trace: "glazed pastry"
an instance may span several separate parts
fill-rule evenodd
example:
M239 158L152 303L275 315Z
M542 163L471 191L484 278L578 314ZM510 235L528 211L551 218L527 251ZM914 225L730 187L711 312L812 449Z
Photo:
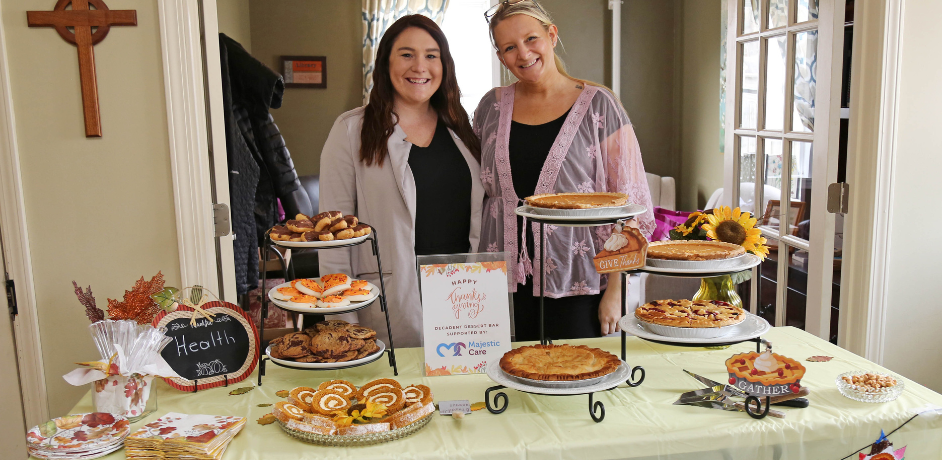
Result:
M316 307L321 308L331 308L342 307L346 306L350 304L349 300L341 296L332 295L334 296L326 296L322 298L316 302Z
M330 224L333 220L338 218L343 215L338 211L328 211L326 212L322 212L311 218L311 221L314 222L314 231L324 231Z
M342 240L354 238L355 233L353 229L344 229L338 230L333 233L335 240Z
M419 403L411 405L411 406L383 420L389 423L393 429L401 428L409 425L435 411L435 408L433 404L425 404Z
M301 238L300 238L302 242L306 242L319 241L319 237L318 232L312 231L308 231L304 233L303 232Z
M276 226L271 229L270 238L275 241L287 241L290 237L293 232L287 228L283 226Z
M293 232L299 233L303 233L315 230L313 223L309 220L288 220L286 223L286 227Z
M376 331L366 327L358 325L351 325L346 329L351 338L368 340L376 337Z
M341 274L331 274L320 277L320 280L324 288L324 296L329 296L339 294L346 290L351 288L350 279L347 275Z
M338 411L344 411L352 405L347 397L337 392L330 390L319 390L312 395L311 407L313 412L324 415L330 415Z
M360 289L370 291L372 290L372 286L365 280L354 280L350 282L350 289Z
M334 236L332 232L326 231L313 231L308 233L316 237L316 241L334 241Z
M290 402L307 412L311 412L311 402L314 395L317 390L309 387L298 387L291 390L288 398Z
M287 301L296 296L303 295L303 293L297 289L293 287L289 286L285 286L276 289L272 294L272 298L278 300Z
M318 390L330 390L341 394L349 399L353 399L357 392L356 387L351 382L344 380L332 380L321 383L318 387Z
M292 233L289 237L288 241L297 242L303 242L305 241L303 235L303 233Z
M306 215L302 213L298 213L295 217L295 220L300 220L298 221L305 220L311 220L311 217L307 216Z
M351 288L342 292L342 297L352 302L359 302L369 300L373 297L372 293L368 290L356 289Z
M306 295L312 296L317 298L321 298L323 296L324 290L322 286L316 281L312 279L300 279L297 284L297 290Z
M405 399L401 388L397 388L398 381L395 386L389 384L383 383L361 388L360 393L362 399L358 398L358 401L377 403L385 405L387 409L387 414L391 415L397 412L405 406ZM390 379L379 379L382 380L392 380Z
M383 422L381 423L375 423L352 425L340 428L337 429L337 435L362 435L372 433L390 431L390 424Z
M366 224L359 224L352 228L354 233L354 237L359 237L369 235L371 232L371 227Z
M315 308L316 304L319 301L316 297L304 294L293 297L286 302L290 307L297 308Z
M272 414L279 420L285 423L287 423L292 420L298 421L302 421L304 417L304 411L292 403L284 401L279 401L272 407Z
M348 223L343 217L339 217L332 220L329 225L327 229L332 232L336 232L336 231L348 228Z
M405 395L406 404L410 405L415 403L428 404L432 403L432 395L429 387L419 384L421 385L411 385L403 389L404 397Z

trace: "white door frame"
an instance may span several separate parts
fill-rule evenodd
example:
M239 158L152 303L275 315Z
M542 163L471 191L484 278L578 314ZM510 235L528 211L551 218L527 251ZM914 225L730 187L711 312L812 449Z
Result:
M36 303L25 208L16 133L15 119L3 22L0 20L0 234L3 238L3 256L9 276L15 283L18 314L13 323L22 398L27 426L32 426L49 419L46 385ZM0 289L0 295L5 295L5 290Z
M839 345L881 365L883 361L890 251L890 223L892 219L892 203L895 185L895 170L900 46L903 29L904 0L866 0L855 5L853 61L850 101L850 119L848 151L847 180L851 188L849 212L845 221L845 259L851 262L842 276L842 285Z
M198 0L158 0L169 139L182 287L201 285L217 292L222 300L236 303L235 277L232 253L232 234L216 238L213 214L213 203L229 204L227 155L223 119L209 119L206 104L206 84L214 102L213 113L222 113L221 85L217 79L204 80L201 13L205 15L205 32L207 37L216 37L218 33L215 0L203 0L204 7L202 12ZM206 45L207 64L211 72L219 73L218 41L208 39ZM207 131L207 119L212 129ZM214 200L213 176L216 188ZM214 162L210 159L211 146Z

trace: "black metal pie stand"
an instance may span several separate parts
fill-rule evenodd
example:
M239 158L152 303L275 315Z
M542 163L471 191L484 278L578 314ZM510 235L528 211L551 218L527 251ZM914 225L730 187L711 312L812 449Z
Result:
M380 292L378 299L381 310L385 316L387 331L389 342L384 352L377 354L367 361L349 365L338 363L328 368L314 368L294 366L273 360L265 353L260 353L258 367L258 385L262 386L262 378L265 374L265 365L267 360L279 366L297 370L314 371L329 371L357 367L378 361L385 353L388 357L389 364L394 370L394 375L398 376L398 370L395 355L394 343L389 318L381 260L376 229L371 227L372 231L366 238L352 243L345 240L336 240L334 244L320 244L306 247L270 239L270 229L265 235L265 243L263 251L264 260L269 260L267 255L271 252L280 260L286 283L294 280L293 271L289 271L284 258L275 246L285 247L294 250L316 249L323 250L351 247L370 242L373 254L376 258L379 275ZM260 340L264 335L265 319L268 314L268 292L262 292L259 333ZM357 308L343 311L342 313L354 312L372 306L378 302L374 301ZM267 277L267 271L263 271L261 288L265 291L265 281ZM309 313L318 314L317 310L313 310Z

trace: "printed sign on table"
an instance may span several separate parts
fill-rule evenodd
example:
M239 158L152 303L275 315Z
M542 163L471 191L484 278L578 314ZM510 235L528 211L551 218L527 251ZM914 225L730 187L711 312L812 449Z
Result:
M501 253L419 257L419 272L423 311L425 370L427 376L486 373L487 362L496 362L505 353L511 349L510 337L511 327L506 264ZM426 263L432 261L449 261L453 263Z

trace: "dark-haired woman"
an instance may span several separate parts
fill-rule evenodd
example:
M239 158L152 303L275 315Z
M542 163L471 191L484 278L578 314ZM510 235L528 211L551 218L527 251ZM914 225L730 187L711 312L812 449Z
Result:
M422 314L416 269L416 255L465 253L477 248L484 191L479 179L480 146L460 101L454 63L444 34L434 22L422 15L410 15L397 20L385 33L379 44L373 77L374 83L368 105L342 114L332 127L320 158L320 211L338 210L346 214L354 214L377 230L380 245L390 320L396 345L402 347L421 346ZM367 244L349 249L321 251L319 257L321 274L343 273L379 284L376 260ZM378 307L358 311L356 321L377 331L381 340L388 344L384 316Z

